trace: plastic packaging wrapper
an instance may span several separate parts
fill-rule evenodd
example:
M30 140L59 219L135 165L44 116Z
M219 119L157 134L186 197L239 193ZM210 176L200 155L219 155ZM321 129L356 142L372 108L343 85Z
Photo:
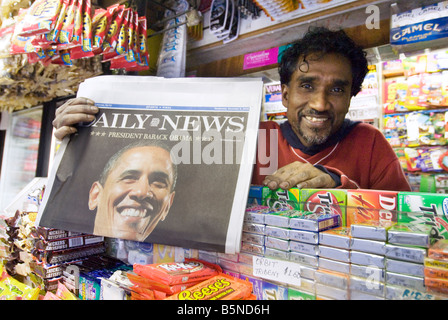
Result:
M185 262L181 263L174 262L168 263L153 264L147 265L134 264L133 269L135 273L141 276L166 285L171 285L182 284L204 280L209 278L217 274L222 271L220 267L207 262L194 259L186 259Z
M32 288L20 282L11 276L7 274L2 265L0 265L0 300L37 300L40 292L40 288Z
M219 273L219 274L176 294L169 297L165 300L244 300L251 297L252 291L252 284L248 281L238 279L223 273Z

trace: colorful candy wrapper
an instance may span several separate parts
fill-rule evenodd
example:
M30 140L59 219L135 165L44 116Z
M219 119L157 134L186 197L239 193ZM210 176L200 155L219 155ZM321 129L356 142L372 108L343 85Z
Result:
M48 33L53 29L57 19L58 19L60 9L62 4L62 0L36 0L30 7L27 12L27 14L24 20L24 24L20 36L32 36L44 33Z
M73 35L74 25L74 20L78 1L76 0L71 0L70 5L68 6L62 26L57 38L58 45L58 49L64 49L68 48L71 41Z
M99 54L102 50L102 44L106 36L114 14L120 5L118 3L107 8L104 14L95 22L95 26L93 32L93 42L92 46L96 54Z
M115 50L118 41L119 33L124 16L125 12L125 6L121 5L116 11L116 13L113 18L110 24L108 32L103 42L103 47L102 45L103 53L103 61L106 61L116 56L117 54Z

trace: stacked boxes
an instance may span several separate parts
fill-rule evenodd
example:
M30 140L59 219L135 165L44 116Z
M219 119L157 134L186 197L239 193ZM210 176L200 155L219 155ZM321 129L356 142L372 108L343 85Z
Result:
M444 239L434 244L429 248L428 252L428 256L424 260L424 264L425 284L429 291L436 294L443 294L448 295L448 240Z

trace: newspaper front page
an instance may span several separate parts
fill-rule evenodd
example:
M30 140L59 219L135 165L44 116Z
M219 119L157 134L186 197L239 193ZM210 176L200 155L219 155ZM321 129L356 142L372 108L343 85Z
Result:
M94 122L79 124L77 133L64 139L56 156L36 223L41 226L132 240L231 253L239 252L243 219L255 156L262 94L262 83L261 79L213 78L190 78L168 79L156 77L121 76L101 76L87 80L80 85L78 95L92 99L100 109Z

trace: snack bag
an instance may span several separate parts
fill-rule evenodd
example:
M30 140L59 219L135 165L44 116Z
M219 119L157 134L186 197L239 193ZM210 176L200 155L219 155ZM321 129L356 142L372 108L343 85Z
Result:
M78 46L82 44L83 21L83 0L78 0L78 2L74 19L73 33L71 42L72 46Z
M58 49L63 49L68 48L73 36L74 22L75 15L78 1L76 0L71 0L70 4L66 11L65 17L60 31L57 38L58 45Z
M186 283L185 284L167 285L153 280L145 277L141 276L128 272L127 275L128 279L135 285L139 287L162 292L166 294L171 295L179 292L188 288L202 281L202 280Z
M126 6L122 5L118 7L109 27L108 32L103 42L102 48L103 50L103 61L106 61L113 57L117 55L115 51L116 46L118 41L119 33L124 16L125 12L125 7Z
M91 0L83 0L82 30L81 45L76 46L70 49L70 55L72 59L77 59L91 57L95 55L92 51L92 44L93 40L92 31L92 23Z
M27 12L27 14L24 19L24 23L23 28L20 35L26 37L49 32L53 29L57 19L58 19L60 8L61 8L62 0L36 0L30 7Z
M252 284L248 281L236 278L223 273L220 273L213 277L176 294L172 295L164 300L244 300L252 295Z
M166 285L173 285L201 281L216 275L220 272L222 272L221 268L217 265L195 259L185 259L185 262L179 263L175 262L145 265L137 264L133 264L133 271L140 276L147 278Z
M131 299L134 300L163 300L165 299L167 295L166 293L155 290L142 287L136 285L131 287Z
M105 38L109 29L114 13L118 9L119 5L115 4L107 8L103 15L96 21L94 30L93 31L93 42L92 46L96 54L100 53L102 50L102 45Z
M32 288L20 282L7 274L2 265L0 265L0 297L4 298L7 300L37 300L39 296L40 287Z

